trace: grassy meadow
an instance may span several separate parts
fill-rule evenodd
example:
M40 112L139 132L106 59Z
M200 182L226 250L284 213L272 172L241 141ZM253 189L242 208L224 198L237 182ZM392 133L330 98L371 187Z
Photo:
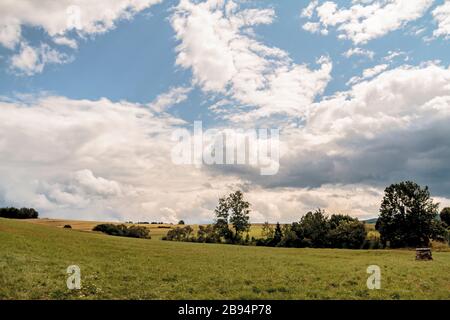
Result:
M414 250L372 250L304 249L275 248L174 242L116 237L82 230L82 222L79 230L58 228L40 223L0 218L0 299L450 299L450 252L434 252L434 261L414 261ZM76 264L81 268L82 290L68 290L66 286L66 267ZM380 265L382 277L380 290L367 290L367 265Z

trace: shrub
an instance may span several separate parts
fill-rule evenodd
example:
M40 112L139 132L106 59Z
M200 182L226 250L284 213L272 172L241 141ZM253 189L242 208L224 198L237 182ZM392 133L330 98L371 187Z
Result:
M144 238L149 239L151 238L149 229L145 227L137 226L131 225L133 226L127 227L126 225L122 224L117 225L113 224L99 224L93 228L93 231L97 231L105 233L109 235L118 236L138 238Z
M364 223L360 222L356 219L352 221L341 221L334 229L330 229L328 236L329 242L330 247L337 248L358 249L362 247L366 238L366 232Z
M220 236L217 231L215 225L210 225L202 226L200 225L198 230L197 233L197 242L212 243L216 243L220 242Z
M164 240L175 241L190 241L190 237L193 231L192 227L188 226L182 228L178 227L169 231L168 232L164 238Z

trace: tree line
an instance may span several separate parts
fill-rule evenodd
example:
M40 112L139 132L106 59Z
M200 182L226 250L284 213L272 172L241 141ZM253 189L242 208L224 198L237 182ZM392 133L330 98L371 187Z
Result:
M262 228L261 238L250 237L249 232L251 225L249 220L250 210L250 203L244 200L244 195L240 190L219 199L218 204L214 211L215 220L213 224L198 227L197 232L190 226L176 228L169 231L163 240L252 245L280 247L346 248L351 249L365 248L370 249L428 246L431 240L448 241L450 232L450 208L444 208L439 216L438 210L439 204L435 203L431 197L428 187L422 187L412 181L405 181L387 187L381 204L379 217L374 228L380 233L380 238L368 235L365 223L348 215L334 214L329 216L320 208L301 217L299 221L282 225L278 222L275 227L266 222Z
M39 214L38 213L35 209L31 208L22 208L7 207L3 208L0 208L0 217L4 218L19 219L34 219L38 218Z

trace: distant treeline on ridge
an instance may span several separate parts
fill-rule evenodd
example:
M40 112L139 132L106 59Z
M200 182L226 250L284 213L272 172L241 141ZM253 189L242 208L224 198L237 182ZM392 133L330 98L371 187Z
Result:
M34 219L38 218L38 213L35 209L31 208L20 208L20 209L12 207L7 207L5 208L0 208L0 217L4 218L21 219Z

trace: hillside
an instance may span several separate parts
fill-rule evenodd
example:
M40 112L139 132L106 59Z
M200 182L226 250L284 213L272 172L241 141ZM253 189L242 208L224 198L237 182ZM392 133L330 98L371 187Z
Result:
M394 299L432 298L450 299L450 273L444 272L450 264L450 252L435 252L433 262L415 262L413 251L401 250L382 250L378 251L317 249L288 249L171 242L115 237L89 232L50 227L16 220L0 219L0 299L202 299L330 299L367 299L371 298ZM382 290L368 290L366 286L366 267L372 264L378 264L382 271ZM81 268L82 290L72 292L66 288L66 268L74 263Z

